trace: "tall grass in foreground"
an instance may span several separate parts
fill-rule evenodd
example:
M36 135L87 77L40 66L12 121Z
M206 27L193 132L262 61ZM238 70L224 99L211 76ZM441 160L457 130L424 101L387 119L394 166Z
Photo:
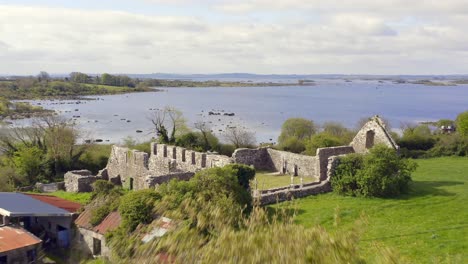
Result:
M175 263L334 263L403 263L398 255L388 248L382 247L376 248L376 257L371 260L363 259L358 246L361 233L361 221L357 221L353 230L333 235L319 226L308 228L301 225L294 224L294 218L289 210L280 210L269 216L264 208L255 207L250 215L241 217L240 228L233 228L227 225L214 234L201 234L183 224L171 233L166 234L163 238L137 248L134 256L130 259L120 260L124 263L157 263L162 260L168 260Z

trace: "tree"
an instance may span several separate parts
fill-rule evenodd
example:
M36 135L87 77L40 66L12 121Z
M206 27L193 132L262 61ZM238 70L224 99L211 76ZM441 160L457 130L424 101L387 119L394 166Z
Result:
M38 80L41 81L46 81L50 80L50 76L47 72L43 71L41 71L37 76Z
M73 125L64 119L56 116L52 116L48 117L42 118L41 122L36 125L43 130L44 140L47 150L47 155L53 162L55 175L62 175L62 166L68 168L69 168L74 158L74 149L78 136L78 132ZM84 152L83 148L78 156Z
M456 128L459 134L460 134L465 137L468 136L468 111L466 111L459 114L456 119Z
M236 127L230 127L225 130L224 136L225 140L232 144L237 148L249 148L254 146L256 142L255 138L255 134L244 129Z
M299 140L303 140L307 139L311 136L317 132L317 127L313 121L302 118L290 118L285 121L282 126L281 133L279 137L278 142L280 145L285 140L290 137L295 137Z
M316 151L318 148L331 147L343 145L343 140L336 136L325 132L323 132L312 136L306 143L306 153L309 155L315 155Z
M182 134L187 130L186 124L186 120L183 116L182 112L174 108L170 107L166 107L163 109L158 109L150 119L154 126L154 129L160 143L164 143L173 144L176 142L176 137L177 133ZM171 131L169 135L168 127Z
M308 139L317 132L317 128L313 121L301 118L290 118L285 121L282 126L281 133L278 139L279 148L284 150L293 152L300 153L305 150L305 144Z
M30 147L22 146L16 151L14 156L13 161L17 170L19 174L23 179L19 181L24 185L29 185L34 184L37 179L43 174L44 158L43 160L44 154L42 150L35 146Z
M92 78L86 74L78 72L74 72L70 73L70 81L78 83L91 83Z

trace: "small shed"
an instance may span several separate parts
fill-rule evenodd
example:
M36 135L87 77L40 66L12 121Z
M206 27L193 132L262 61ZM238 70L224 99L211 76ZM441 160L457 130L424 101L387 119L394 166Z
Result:
M94 226L93 227L90 223L92 209L88 208L75 220L75 223L78 228L79 235L74 243L79 246L80 250L86 253L95 256L110 257L110 249L106 242L105 235L108 232L114 230L119 227L122 220L120 214L117 212L112 212L105 217L98 225Z
M33 263L37 260L37 256L39 252L42 241L37 237L31 233L20 227L14 226L0 226L0 263L4 264L17 263Z

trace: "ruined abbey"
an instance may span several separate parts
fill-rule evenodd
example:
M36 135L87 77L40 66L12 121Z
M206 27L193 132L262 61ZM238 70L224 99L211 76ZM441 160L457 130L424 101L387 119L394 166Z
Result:
M257 170L276 172L293 176L306 177L315 177L317 182L266 190L253 190L253 195L259 199L262 204L272 203L278 200L285 200L291 197L300 197L323 192L327 192L331 190L329 178L337 156L353 153L364 153L373 146L377 144L382 144L397 150L398 147L386 128L385 123L376 115L368 121L356 135L348 146L318 148L315 156L307 156L269 148L247 149L237 149L231 157L213 154L196 152L180 147L170 146L163 144L151 143L151 154L113 145L107 166L95 176L88 171L70 171L65 176L65 189L70 192L82 192L91 191L91 184L98 179L104 179L127 188L136 190L154 187L172 179L188 180L199 170L214 167L220 167L232 163L251 165Z

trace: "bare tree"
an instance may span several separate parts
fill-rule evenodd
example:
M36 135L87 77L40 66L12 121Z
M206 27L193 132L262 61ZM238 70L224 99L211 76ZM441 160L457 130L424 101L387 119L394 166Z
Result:
M248 147L252 147L256 144L255 135L253 132L250 132L241 128L234 127L230 127L225 130L224 136L225 140L232 144L237 148Z
M54 162L54 169L56 174L60 174L61 170L59 165L61 161L71 163L75 155L74 150L78 136L78 132L75 128L75 126L64 119L56 116L48 116L40 119L40 121L35 125L43 131L44 138L44 142L47 147L47 153ZM78 158L81 154L79 152Z
M211 133L211 126L205 122L199 121L194 124L195 129L199 130L202 136L204 143L204 149L208 150L209 148L210 150L211 146L209 138L208 138Z
M186 130L186 121L181 111L171 107L166 107L163 109L158 109L153 115L150 119L154 126L155 132L161 143L175 143L176 136L178 132ZM169 130L171 131L169 135Z
M38 80L41 81L46 81L50 80L51 77L50 76L47 72L43 71L41 71L37 76Z

